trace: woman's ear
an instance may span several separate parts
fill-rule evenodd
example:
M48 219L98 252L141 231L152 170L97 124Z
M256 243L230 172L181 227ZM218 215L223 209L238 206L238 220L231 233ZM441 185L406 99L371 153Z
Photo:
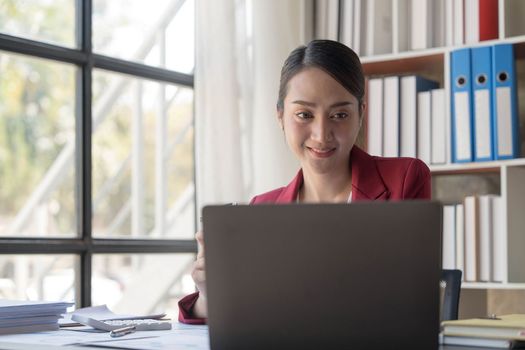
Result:
M282 130L284 131L283 114L283 113L282 109L277 108L277 109L276 113L278 122Z
M361 127L363 121L366 108L366 103L364 102L362 102L359 109L359 126Z

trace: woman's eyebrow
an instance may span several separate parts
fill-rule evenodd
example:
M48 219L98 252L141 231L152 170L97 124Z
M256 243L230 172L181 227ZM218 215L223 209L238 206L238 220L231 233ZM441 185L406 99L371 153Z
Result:
M307 106L311 107L315 107L317 105L314 103L301 100L296 100L291 102L294 104L298 104Z
M348 105L352 105L353 103L350 101L341 101L343 102L338 102L333 104L330 106L331 108L344 106Z
M307 106L311 107L315 107L316 105L316 104L312 102L308 102L303 100L296 100L291 102L294 104L298 104ZM354 104L350 101L340 101L342 102L337 102L331 105L330 108L339 107Z

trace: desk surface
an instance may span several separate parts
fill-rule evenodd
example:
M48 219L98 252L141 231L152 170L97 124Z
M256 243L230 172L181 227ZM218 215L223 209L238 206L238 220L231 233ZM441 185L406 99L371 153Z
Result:
M209 350L208 335L208 331L206 326L188 326L175 323L171 331L137 332L132 335L119 338L110 338L107 333L89 333L67 330L62 330L55 332L45 332L29 334L13 335L6 335L0 336L0 350L24 350L28 349L37 350L99 350L103 348L145 350L173 349L182 350L186 349L199 350ZM485 348L454 346L440 346L438 350L480 350Z

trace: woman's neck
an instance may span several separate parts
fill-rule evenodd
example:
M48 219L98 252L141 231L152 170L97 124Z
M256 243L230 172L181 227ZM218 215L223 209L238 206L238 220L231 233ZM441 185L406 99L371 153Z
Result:
M299 191L299 202L309 202L313 203L320 202L347 202L352 188L352 175L349 167L346 172L339 172L337 176L330 174L319 174L307 171L306 169L303 169L303 184Z

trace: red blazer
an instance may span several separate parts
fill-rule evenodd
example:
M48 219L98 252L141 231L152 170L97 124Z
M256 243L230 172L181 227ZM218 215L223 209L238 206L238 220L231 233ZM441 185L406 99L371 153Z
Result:
M350 161L352 172L352 201L383 200L431 199L431 176L428 167L421 160L410 158L387 158L372 156L354 146L351 152ZM298 192L303 182L303 174L301 169L288 186L279 188L254 197L249 204L270 203L291 203L296 201ZM205 319L192 317L191 311L198 297L198 291L185 297L179 301L179 322L191 324L205 324Z

